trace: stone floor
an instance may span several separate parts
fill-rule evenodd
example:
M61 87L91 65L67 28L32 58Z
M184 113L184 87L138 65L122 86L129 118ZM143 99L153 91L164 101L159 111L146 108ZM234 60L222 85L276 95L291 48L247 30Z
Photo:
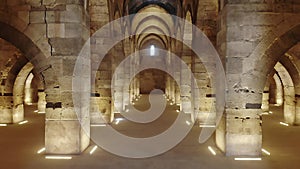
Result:
M263 147L271 153L271 156L264 155L261 161L234 161L234 157L225 157L221 152L217 151L217 155L213 156L208 150L207 146L211 146L216 149L213 138L203 144L199 144L197 141L201 129L195 125L189 134L181 143L171 150L161 155L152 158L142 159L131 159L119 157L98 148L91 156L88 152L93 148L93 144L81 155L73 155L71 160L53 160L45 159L45 155L36 153L40 148L44 147L44 121L45 115L34 113L36 106L26 106L26 119L29 123L22 125L15 124L4 127L0 127L0 150L1 154L0 161L0 169L31 169L35 168L48 169L100 169L115 169L119 168L126 169L218 169L296 169L300 168L300 127L292 126L287 127L279 124L282 119L282 107L271 107L272 115L265 115L263 118ZM168 106L165 113L158 119L152 123L145 125L139 125L125 121L121 121L118 125L113 126L122 133L137 137L147 137L161 132L170 126L177 116L174 106ZM142 100L136 106L143 108L150 106Z

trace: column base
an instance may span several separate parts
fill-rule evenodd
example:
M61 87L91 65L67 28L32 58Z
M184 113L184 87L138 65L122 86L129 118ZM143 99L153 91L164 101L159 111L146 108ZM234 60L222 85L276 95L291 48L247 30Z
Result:
M261 149L262 139L262 135L250 135L232 134L228 134L227 132L226 137L226 156L261 156Z
M81 126L81 124L76 120L63 120L65 121L57 120L48 120L50 121L46 121L45 136L45 140L46 154L79 154L85 150L88 147L89 143L89 133L86 133Z
M12 109L6 108L0 108L0 123L5 123L3 124L8 123L12 123L12 111L13 113Z

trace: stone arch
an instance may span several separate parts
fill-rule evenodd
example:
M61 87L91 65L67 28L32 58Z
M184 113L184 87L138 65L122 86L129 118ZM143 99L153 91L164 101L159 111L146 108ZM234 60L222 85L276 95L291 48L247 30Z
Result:
M28 60L35 66L36 70L42 72L44 68L49 67L49 60L47 56L45 55L45 51L43 51L39 48L37 43L36 43L29 37L22 32L21 32L17 29L0 21L0 37L9 42L18 48L26 58Z
M8 22L10 24L0 21L0 37L9 42L13 45L18 49L19 49L24 56L24 58L20 59L11 71L9 79L10 87L11 92L14 86L17 75L24 65L29 61L33 65L36 72L41 75L40 77L46 87L50 88L57 85L54 84L59 82L58 81L53 68L52 70L51 64L52 60L48 57L50 53L47 53L50 51L44 48L40 48L41 42L34 40L38 36L34 33L30 35L29 32L33 30L30 28L26 29L22 27L23 23L16 18L15 17L16 21ZM51 76L51 81L46 79L50 79ZM18 22L14 24L13 22ZM18 23L19 25L14 25Z
M241 79L247 80L251 78L255 77L256 79L262 77L266 77L270 72L278 61L280 57L284 55L291 48L300 41L300 24L294 24L298 21L286 21L281 24L275 29L271 30L259 44L247 59L245 59L243 64L246 64L250 66L245 66L246 72L242 75ZM248 85L253 85L254 89L258 85L261 91L264 87L266 79L262 80L252 84L249 83Z
M150 28L146 28L141 34L137 35L138 36L136 40L137 45L138 43L138 48L140 48L145 40L145 39L149 39L147 38L152 37L150 38L155 37L157 38L163 43L166 48L169 48L169 43L167 42L171 39L169 37L162 32L159 28L153 27L148 27ZM154 32L157 31L157 33ZM145 30L145 34L144 32ZM156 36L153 36L154 35Z
M290 73L288 71L285 66L278 62L274 67L280 78L281 78L284 91L284 101L283 105L284 111L284 119L286 122L290 124L294 124L295 120L295 86L292 78Z
M239 85L246 87L252 91L247 93L247 102L243 102L239 105L246 109L255 108L256 114L258 119L262 111L261 112L262 95L266 82L268 76L273 69L275 65L284 54L296 44L300 41L300 24L290 24L296 22L286 22L287 25L280 24L277 28L270 31L262 41L261 41L250 55L242 61L243 67L243 74L241 74L239 78L240 80ZM259 128L257 131L261 132Z
M28 76L32 70L33 68L33 66L29 61L19 72L16 78L15 79L13 87L13 123L16 123L24 120L24 107L23 103L24 99L24 92L25 82Z
M166 49L168 49L169 48L168 43L165 42L168 41L163 38L164 36L163 37L156 34L150 34L145 36L142 38L143 39L139 41L141 42L137 44L139 44L138 49L141 49L143 45L149 41L149 40L153 39L161 44L161 46L162 46Z
M276 72L273 77L275 82L276 90L275 101L275 105L278 106L282 106L283 104L283 89L282 82L278 74Z
M38 24L42 27L35 27L35 25L26 23L22 20L16 16L12 14L10 14L0 11L0 34L1 38L2 38L13 44L19 49L21 50L23 54L31 53L34 51L27 51L29 52L22 51L22 45L35 46L32 50L36 50L36 48L39 48L42 53L40 57L48 58L51 54L50 45L49 45L47 37L44 37L46 32L43 31L47 29L46 28L46 24ZM38 56L37 55L33 55L30 57L27 55L26 56L27 59L34 57ZM19 37L20 41L17 41Z
M266 79L273 69L276 63L294 46L300 41L300 26L299 21L292 21L288 18L286 21L280 24L277 28L273 29L267 33L265 38L260 42L250 56L243 61L243 64L247 64L244 69L245 73L241 75L242 84L247 83L248 88L254 89L254 91L248 99L248 103L261 104L262 100L262 95L264 87L266 83ZM292 102L296 102L291 97L288 102L294 107L295 107ZM296 120L290 119L286 121L292 124ZM300 79L295 77L290 78L294 80ZM290 68L290 66L286 66L286 68ZM289 93L292 95L292 91ZM294 95L296 94L294 90ZM297 85L297 81L295 84Z
M284 114L289 112L295 115L295 108L286 108L291 106L288 105L295 107L296 97L298 92L299 94L300 83L299 70L299 66L296 64L298 59L292 56L286 54L280 57L278 62L275 66L275 70L274 70L269 74L263 94L262 93L263 98L262 107L263 111L268 111L269 91L270 82L273 77L274 79L274 75L277 75L280 80L280 84L277 85L278 87L281 86L283 87L284 91L283 90L284 96ZM292 87L294 91L294 92L289 91ZM281 71L276 70L280 68ZM275 82L277 81L279 80L275 80ZM294 123L289 123L292 124ZM277 65L277 69L276 68Z
M261 108L263 112L268 112L269 110L269 96L271 81L273 80L273 76L268 76L265 87L264 88L262 96L262 104Z

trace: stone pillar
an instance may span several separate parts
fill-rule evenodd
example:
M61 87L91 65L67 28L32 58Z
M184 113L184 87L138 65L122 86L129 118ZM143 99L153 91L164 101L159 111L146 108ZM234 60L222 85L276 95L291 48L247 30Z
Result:
M291 77L289 74L289 73L283 65L279 63L277 63L274 67L278 74L278 75L280 78L283 85L284 101L283 106L284 120L291 125L293 125L295 121L295 114L296 110L295 103L295 89L292 78Z
M25 82L24 93L24 103L30 105L34 102L33 100L34 92L34 88L33 90L32 86L34 75L31 73L30 73L27 78Z
M130 77L131 79L129 88L130 92L130 105L133 101L134 103L134 73L133 75L134 71L134 67L135 63L134 58L136 58L132 55L130 59L130 66L131 64L130 69ZM135 51L135 49L132 50Z
M23 105L24 99L25 87L26 76L30 73L29 72L25 72L28 74L23 74L23 77L17 77L14 84L13 91L14 96L13 97L13 117L12 119L13 123L16 123L21 121L24 120L24 103ZM18 76L24 72L25 71L21 70Z
M91 122L94 123L107 123L111 121L114 117L113 113L113 105L111 89L112 77L112 56L109 52L101 62L99 67L94 68L98 70L92 70L97 71L95 81L94 87L95 93L92 93L91 102L91 107L92 111ZM95 33L99 29L103 28L103 26L109 22L108 1L98 0L88 0L89 4L90 26L91 34ZM98 45L105 46L107 41L111 41L112 40L109 35L106 39L102 39L105 37L96 38L98 37L92 37L95 41L92 45L96 45L92 48L96 50ZM99 57L96 51L91 51L96 53L93 53L92 57L97 58ZM104 121L98 119L102 116L106 120ZM108 35L112 30L106 30Z
M13 110L13 99L12 94L5 93L1 93L0 100L0 123L12 123L13 121L13 116L12 118Z
M90 123L93 124L97 124L108 123L109 120L110 119L105 116L104 117L105 120L103 120L103 115L104 115L101 111L100 104L101 106L101 100L100 93L95 92L95 93L92 92L90 100Z
M20 88L16 90L22 90L22 91L15 93L18 94L14 96L13 99L13 123L17 123L24 120L24 106L23 102L24 100L24 96L23 94L24 88ZM23 87L25 86L23 85L22 85Z
M182 67L181 68L181 88L181 110L185 112L186 113L192 113L191 95L191 80L190 73L188 72L192 71L190 69L186 69ZM192 64L191 63L191 56L182 56L182 60L188 65Z
M89 34L89 27L87 27L86 12L82 3L75 4L67 2L63 3L60 3L59 7L56 6L56 1L43 1L42 7L46 7L46 11L42 11L41 16L47 16L41 21L46 25L45 29L46 31L45 36L49 39L48 41L51 48L51 56L50 63L50 67L41 72L45 78L46 107L45 138L45 146L47 154L80 154L89 144L89 129L90 125L89 110L89 105L83 104L83 100L88 101L90 93L90 61L88 57L82 63L82 71L79 73L85 73L80 78L86 82L86 87L75 93L72 89L72 80L74 71L74 67L79 53L83 45L88 38ZM73 97L79 99L81 106L77 108L73 101ZM82 97L87 95L88 93L88 98ZM87 130L84 130L83 125L84 125ZM75 111L75 108L78 114L78 117Z
M200 59L196 58L195 57L194 64L194 68L193 73L195 78L196 78L198 90L199 92L199 97L195 97L195 103L199 104L199 108L200 109L196 110L197 114L197 119L200 124L204 124L215 125L215 119L216 115L215 106L215 94L214 94L211 86L212 86L209 75L206 69L206 66L211 66L214 64L207 62L209 61L201 61Z
M25 87L24 91L25 89L24 93L25 91L24 100L25 104L33 104L38 102L38 88L39 80L40 80L36 75L32 74L33 77L32 80L30 80L31 76L31 74L29 74L28 78L27 78L25 83L29 83L27 87L27 84L25 84Z
M294 124L296 125L300 125L300 94L295 94L296 104L295 102L296 106L296 111L295 120Z
M277 94L276 83L274 79L274 76L276 75L273 75L270 81L269 92L269 104L274 104L272 105L276 104L276 96Z
M139 80L138 76L140 75L136 75L135 82L135 99L137 99L139 95Z
M180 67L179 63L173 63L176 65L174 65L176 68L174 73L175 81L176 84L174 84L175 86L174 92L175 92L174 96L175 98L175 102L177 106L180 106L181 105L180 88L180 82L181 74L180 69L177 68L181 68ZM177 83L178 81L179 83L178 85Z
M175 83L173 79L171 79L170 86L170 100L173 102L171 103L175 103Z
M185 112L190 114L193 112L191 96L192 88L191 77L191 73L189 73L193 71L191 70L192 58L192 51L187 46L183 46L182 48L181 59L184 63L180 63L182 64L186 64L188 68L187 68L182 65L180 65L181 69L180 68L181 74L181 79L180 77L181 85L180 83L181 89L181 110ZM193 31L191 25L192 24L185 24L184 26L183 37L184 42L191 45L192 43ZM190 12L187 12L186 21L188 23L188 22L192 22L192 20Z
M96 71L96 73L95 84L92 84L93 87L91 97L91 123L107 123L109 122L111 118L112 112L111 108L113 104L112 105L111 84L112 74L111 67L107 65L111 65L111 57L107 55L102 61L100 65L100 69ZM102 119L103 117L105 120L104 122Z
M136 87L137 93L137 97L141 96L140 95L140 78L138 74L137 77L137 89Z
M262 111L267 112L269 111L269 91L265 90L264 91L262 95L262 108L261 106Z
M46 111L46 95L44 91L43 90L39 90L38 93L38 104L37 102L38 112L41 113L45 113Z
M165 93L168 100L169 100L170 96L170 78L168 74L166 76L166 84Z
M130 85L129 87L130 83L129 84L130 80L130 62L128 61L129 62L125 62L124 75L124 79L126 83L124 83L129 85L124 85L123 88L123 110L126 110L126 108L130 103L130 87L129 89Z
M257 12L254 7L249 8L250 5L246 3L228 0L226 5L221 12L219 18L219 23L217 41L217 46L222 59L225 64L227 82L226 101L226 105L225 112L219 125L216 132L216 142L218 147L228 156L260 156L261 154L262 137L261 120L261 106L263 89L265 85L266 77L263 72L255 71L251 72L247 70L254 70L249 63L248 57L255 48L256 42L259 41L262 36L257 36L265 33L259 31L254 33L250 30L256 29L256 26L265 26L265 20L257 20ZM247 13L240 9L243 7L247 8ZM262 14L258 15L263 18Z
M291 125L293 125L295 122L296 114L295 116L296 109L295 100L295 96L293 95L284 94L284 102L283 106L284 116L285 123L286 122Z
M273 78L274 78L275 83L276 87L275 90L276 88L275 95L276 93L275 97L275 101L276 105L281 106L283 103L283 86L281 81L278 75L279 74L274 74Z
M175 101L176 105L180 106L181 105L181 101L180 98L181 100L180 95L180 84L176 84L175 89ZM175 75L176 81L179 82L180 82L180 72L176 72Z
M124 106L123 104L124 98L123 100L124 88L124 67L122 66L118 66L118 70L117 74L115 71L113 82L114 88L114 97L113 97L115 109L114 113L120 113L120 111L122 111ZM115 60L113 64L119 65L119 61L117 61ZM117 54L120 52L114 54L116 55L113 57L117 57L116 56L120 57L120 54Z

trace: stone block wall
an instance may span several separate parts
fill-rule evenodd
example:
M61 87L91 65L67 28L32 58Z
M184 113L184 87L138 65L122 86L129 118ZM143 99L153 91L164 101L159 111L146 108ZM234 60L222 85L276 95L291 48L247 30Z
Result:
M26 58L34 65L37 72L42 74L43 80L45 84L46 100L46 123L45 140L46 152L50 154L77 154L84 150L89 145L89 140L78 121L78 117L76 116L72 99L72 82L73 70L77 56L82 46L89 36L89 22L87 13L85 7L85 1L79 0L70 1L64 0L59 1L55 0L13 0L9 1L1 1L0 6L0 22L7 26L1 29L7 28L7 34L0 34L11 41L13 45L20 49ZM83 121L89 121L88 116L81 116ZM68 149L64 148L66 144L70 145ZM81 111L81 114L88 113Z
M1 86L0 97L1 98L0 105L0 123L12 123L13 121L13 88L12 75L15 79L18 74L18 68L15 67L15 64L18 63L18 59L22 57L24 57L18 49L8 42L3 39L0 39L0 63L2 63L0 66L0 75L1 81L0 88Z
M290 17L299 18L299 2L261 1L250 2L232 0L228 0L221 12L219 19L218 25L217 46L222 57L226 63L226 71L228 86L226 108L223 120L223 126L218 127L217 142L218 146L225 151L227 155L260 155L262 140L261 124L260 123L262 95L267 77L267 72L271 71L278 60L277 55L286 52L284 47L274 48L273 53L267 53L266 62L260 62L260 67L256 67L259 59L272 44L271 39L285 32L276 32L278 25L281 25L287 29L292 28L295 21L290 20ZM291 44L291 41L285 44ZM278 31L285 31L283 29Z

